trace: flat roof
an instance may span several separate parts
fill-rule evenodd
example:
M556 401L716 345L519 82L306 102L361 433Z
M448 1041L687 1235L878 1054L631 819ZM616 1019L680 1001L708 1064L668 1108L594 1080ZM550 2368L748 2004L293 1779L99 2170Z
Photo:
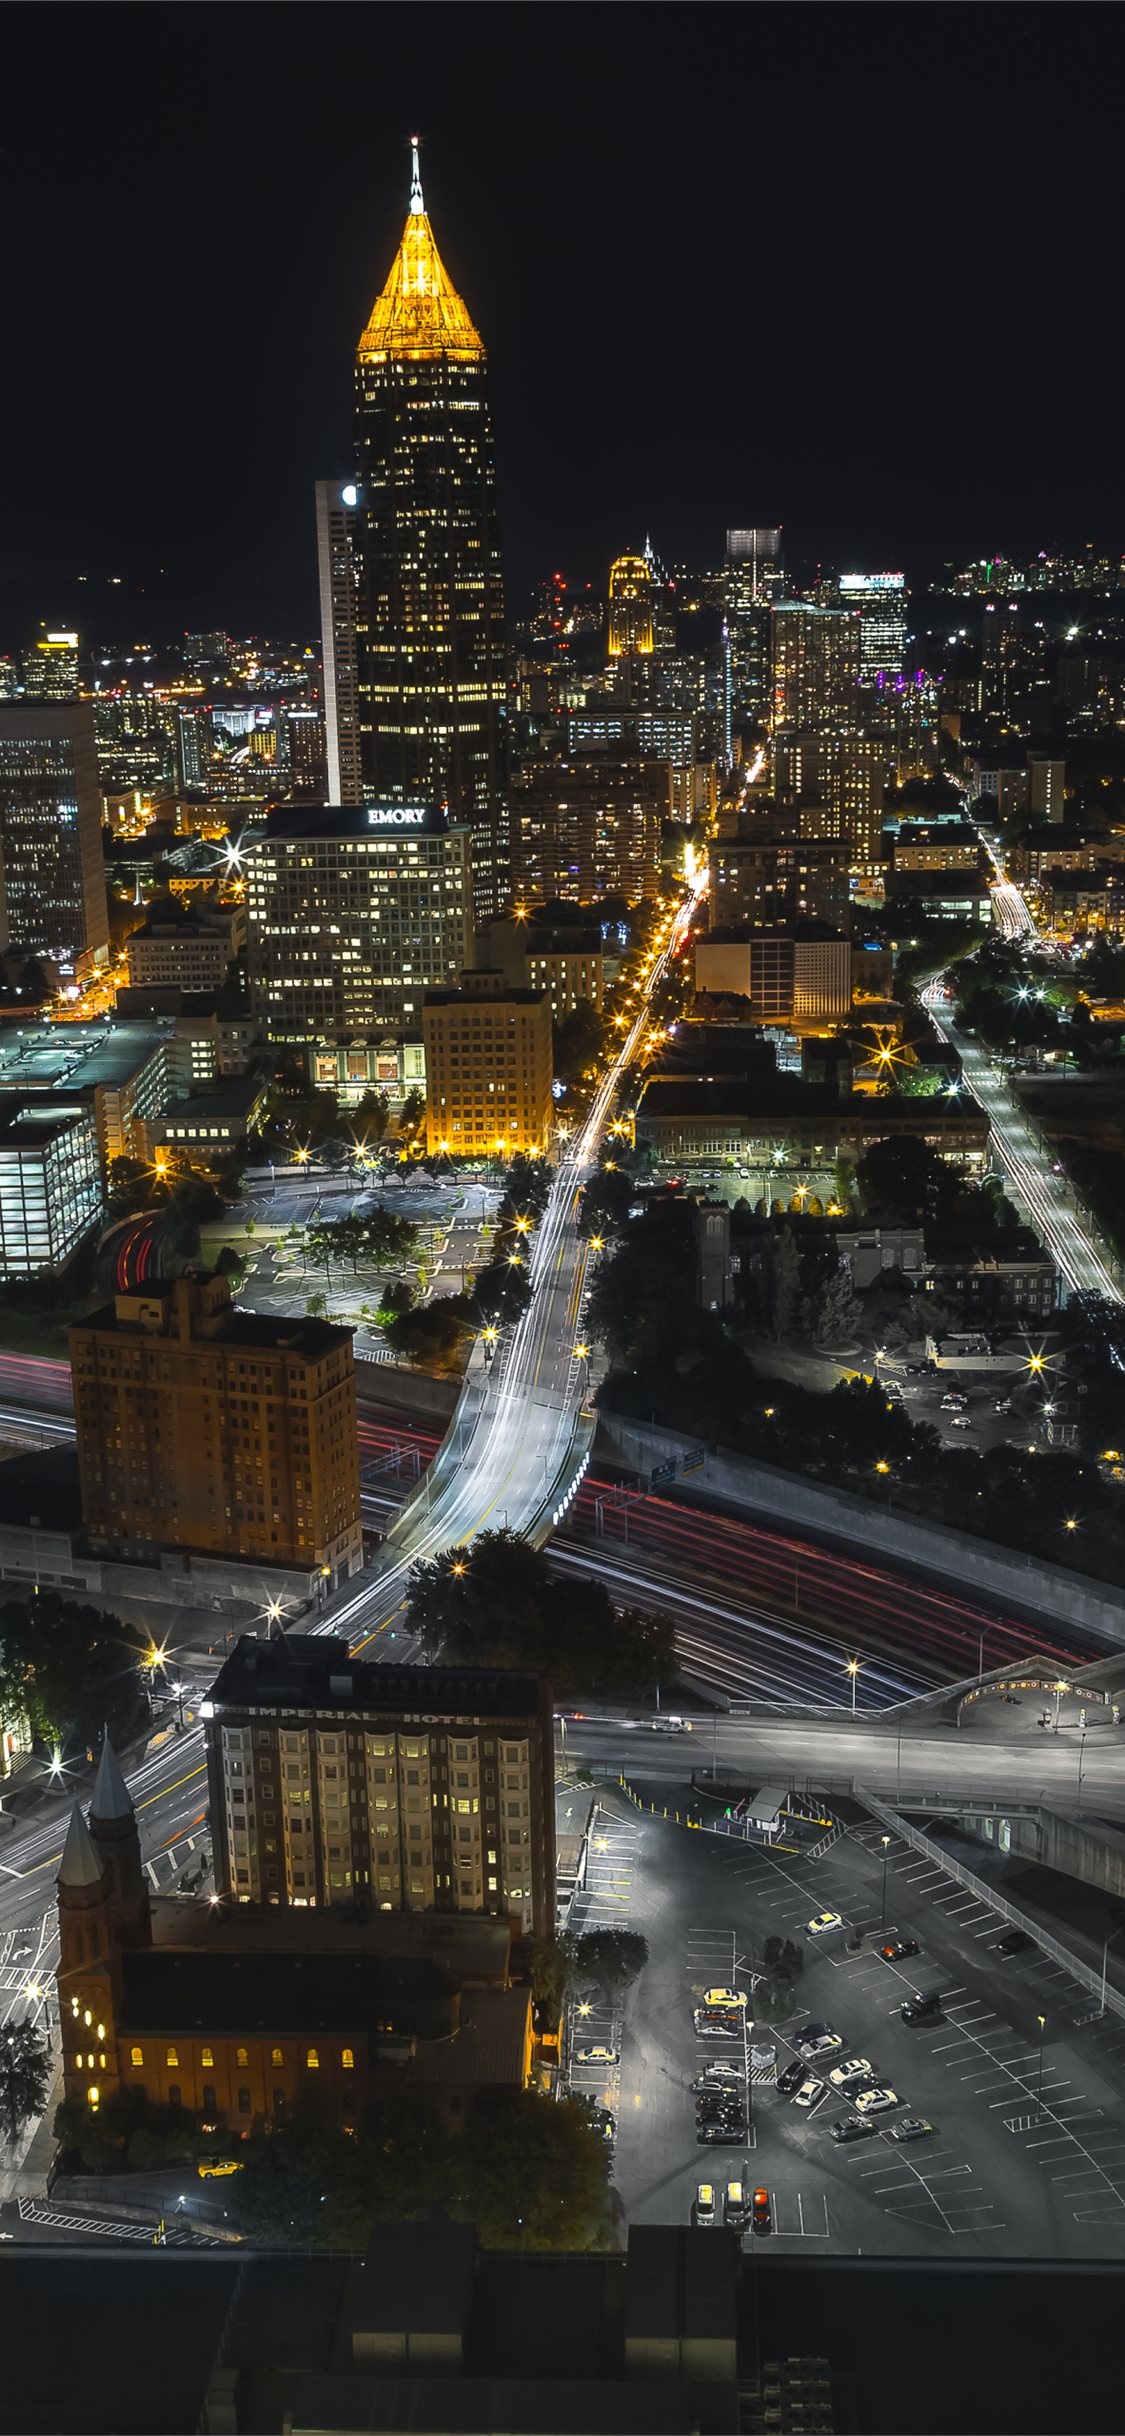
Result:
M170 1021L124 1022L119 1021L31 1024L0 1034L0 1090L38 1089L78 1093L100 1086L117 1087L124 1083L174 1034Z
M538 1713L541 1685L535 1675L511 1670L385 1665L355 1658L344 1639L291 1633L269 1639L243 1634L222 1667L208 1696L215 1708L274 1707L365 1710L408 1717L412 1723L473 1716L534 1717Z

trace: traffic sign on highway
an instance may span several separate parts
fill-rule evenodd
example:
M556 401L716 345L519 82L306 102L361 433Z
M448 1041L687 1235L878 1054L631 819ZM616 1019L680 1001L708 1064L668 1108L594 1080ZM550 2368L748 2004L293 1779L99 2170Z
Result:
M654 1490L667 1485L675 1480L677 1469L677 1458L672 1456L651 1469L649 1477L650 1488Z
M701 1447L683 1456L682 1470L685 1475L704 1467L706 1460L706 1449Z

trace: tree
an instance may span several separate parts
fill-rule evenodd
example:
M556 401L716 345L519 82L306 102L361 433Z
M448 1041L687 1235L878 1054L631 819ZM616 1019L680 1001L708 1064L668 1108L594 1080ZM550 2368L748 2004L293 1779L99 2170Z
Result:
M605 1019L589 1000L581 1000L554 1029L554 1070L557 1078L566 1085L571 1086L581 1081L598 1062L605 1050L608 1028Z
M636 1196L636 1188L633 1179L621 1170L601 1168L589 1179L583 1195L579 1219L579 1233L587 1239L594 1235L609 1237L619 1234L626 1224Z
M813 1300L811 1332L816 1344L827 1344L849 1335L862 1317L862 1307L853 1289L848 1271L842 1266L831 1272L823 1282Z
M516 1533L505 1529L480 1534L470 1547L453 1546L434 1558L416 1560L407 1579L408 1629L420 1639L427 1656L453 1664L518 1667L549 1675L559 1693L652 1693L654 1686L670 1679L675 1670L674 1634L668 1619L629 1610L616 1615L604 1585L581 1576L551 1577L544 1554Z
M416 1129L425 1113L425 1096L422 1090L415 1085L405 1096L400 1113L399 1127L400 1133L407 1134Z
M609 1996L619 1992L632 1983L648 1962L649 1951L646 1939L638 1933L609 1928L591 1931L578 1938L574 1958L575 1975Z
M384 1334L394 1351L413 1364L427 1364L446 1370L454 1367L467 1339L474 1331L474 1314L468 1297L452 1294L436 1297L428 1303L401 1312L384 1324Z
M45 2108L53 2074L53 2063L48 2043L29 2018L15 2022L8 2020L0 2034L0 2132L12 2144L27 2123L39 2117Z
M608 2214L608 2145L573 2099L556 2103L536 2092L481 2089L465 2131L454 2149L451 2213L474 2224L485 2247L587 2250L606 2238Z
M949 1163L918 1133L881 1139L867 1147L857 1165L857 1182L865 1211L908 1225L947 1220L965 1182L963 1171Z
M90 1745L107 1715L131 1722L140 1698L138 1667L149 1636L138 1628L88 1605L66 1600L58 1590L43 1588L26 1603L10 1592L0 1606L0 1711L26 1717L35 1741L48 1746Z
M575 1962L575 1940L568 1932L562 1931L554 1937L536 1937L531 1942L530 1973L534 2004L542 2014L543 2026L553 2026L558 2023Z
M758 1279L758 1304L763 1323L776 1342L783 1342L794 1332L800 1288L800 1263L792 1231L787 1225L769 1232L762 1241Z
M363 1094L354 1111L353 1124L357 1140L363 1145L370 1142L381 1143L386 1133L389 1120L389 1106L387 1097L383 1092L369 1088Z
M214 1262L214 1273L234 1278L242 1276L246 1265L244 1256L227 1244L221 1248Z

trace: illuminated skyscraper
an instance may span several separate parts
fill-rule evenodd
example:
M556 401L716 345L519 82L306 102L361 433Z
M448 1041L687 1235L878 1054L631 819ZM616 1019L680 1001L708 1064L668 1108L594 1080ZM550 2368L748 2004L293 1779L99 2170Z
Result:
M475 910L478 920L499 912L508 894L507 819L504 786L504 612L485 347L438 254L424 205L415 146L409 213L399 250L360 340L357 359L358 558L357 665L363 797L369 803L440 801L471 827Z
M654 582L652 565L648 556L624 555L612 564L609 577L609 608L608 651L611 658L652 652L654 647Z
M771 608L772 721L775 731L785 728L807 729L846 728L855 724L859 658L859 619L855 613L818 607L805 602L778 602Z
M328 775L328 802L334 806L353 807L363 804L357 662L357 572L356 541L359 493L356 484L325 481L316 484L318 563L321 616L324 709Z
M906 590L904 574L887 572L875 574L842 574L837 585L842 608L860 611L860 681L868 684L881 673L894 675L902 672L906 638Z

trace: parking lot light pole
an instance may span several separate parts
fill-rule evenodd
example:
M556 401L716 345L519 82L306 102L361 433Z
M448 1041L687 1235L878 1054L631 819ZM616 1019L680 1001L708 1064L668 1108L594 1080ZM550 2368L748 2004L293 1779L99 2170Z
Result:
M1039 2058L1037 2100L1037 2111L1041 2111L1043 2074L1044 2048L1044 2038L1046 2023L1046 2017L1038 2014L1037 2019L1039 2031Z
M1055 1694L1055 1709L1053 1727L1055 1734L1059 1729L1060 1702L1062 1694L1070 1689L1069 1683L1060 1679L1055 1682L1053 1687Z
M886 1925L886 1884L888 1853L891 1840L890 1835L884 1834L881 1840L883 1849L882 1876L882 1904L881 1933L885 1933Z
M852 1658L847 1662L846 1669L851 1678L852 1699L851 1704L853 1719L856 1713L856 1700L857 1680L860 1669L860 1661L856 1658Z

